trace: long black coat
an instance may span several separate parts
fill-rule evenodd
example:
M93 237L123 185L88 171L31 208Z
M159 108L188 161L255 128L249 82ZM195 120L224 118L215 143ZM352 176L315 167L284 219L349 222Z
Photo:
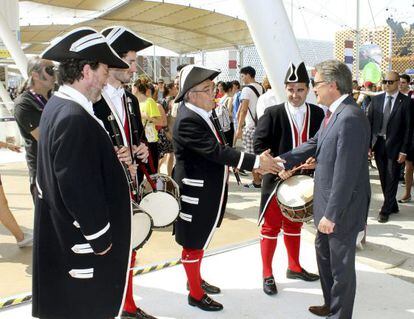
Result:
M211 240L215 230L220 224L225 211L227 196L228 174L228 165L251 171L254 167L255 155L242 153L230 147L220 144L215 134L205 120L197 113L182 104L179 110L173 130L173 141L176 158L176 164L172 176L179 186L181 196L180 200L181 210L175 226L176 242L186 248L205 249Z
M257 155L270 148L271 153L274 157L287 152L294 148L294 137L292 131L292 121L288 115L285 104L279 104L266 109L264 114L259 120L254 137L254 150ZM261 202L259 216L259 223L264 215L270 198L274 192L277 182L274 174L267 174L263 176L261 196ZM314 136L318 130L324 117L324 111L319 107L312 104L307 104L307 111L309 116L307 118L308 137L310 138Z
M38 153L38 170L37 174L39 195L36 205L34 235L33 264L33 316L50 319L97 319L116 317L121 309L129 266L131 227L131 209L128 188L125 175L108 136L100 124L77 103L54 95L46 105L40 124L40 139ZM94 253L105 251L111 243L113 248L106 254L101 256Z

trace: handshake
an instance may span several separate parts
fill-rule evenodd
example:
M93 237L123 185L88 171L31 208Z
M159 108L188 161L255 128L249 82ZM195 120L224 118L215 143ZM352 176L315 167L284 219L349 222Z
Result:
M315 169L316 163L315 158L311 157L309 158L301 165L289 170L285 170L283 163L287 162L279 157L272 157L270 154L270 150L265 150L260 156L260 161L259 168L253 171L263 175L269 173L280 176L279 177L284 180L292 176L295 171L302 169Z
M269 173L277 175L280 172L284 170L283 162L284 163L286 162L285 161L279 157L272 157L270 154L270 150L265 151L259 155L260 161L260 163L258 168L253 171L256 173L258 173L262 175Z

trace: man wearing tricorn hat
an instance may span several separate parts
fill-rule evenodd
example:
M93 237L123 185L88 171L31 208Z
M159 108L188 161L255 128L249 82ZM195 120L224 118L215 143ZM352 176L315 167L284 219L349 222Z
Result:
M104 124L105 128L113 140L115 146L116 142L113 137L114 133L108 120L108 116L112 115L114 119L122 138L122 144L128 147L132 155L131 174L134 178L136 171L136 157L140 162L147 161L148 155L148 149L144 142L143 137L144 137L138 100L133 94L124 89L123 85L130 82L133 73L137 71L136 60L136 52L152 45L151 43L142 39L129 29L121 26L112 26L101 31L114 51L129 65L129 69L109 68L109 74L107 84L104 86L101 99L93 105L95 114ZM128 284L121 318L130 318L149 319L154 318L136 306L133 296L133 270L129 271ZM136 256L136 251L131 251L131 268L135 266ZM141 184L143 175L142 171L138 171L136 185Z
M309 78L303 61L297 67L291 63L285 78L285 90L287 97L287 102L267 108L263 116L259 119L254 138L254 148L256 153L260 153L265 150L270 148L273 157L286 152L298 146L316 134L324 117L324 111L317 106L305 102L309 89ZM261 230L260 241L263 269L263 289L266 294L271 295L278 293L272 270L272 262L277 243L278 234L282 228L288 258L287 278L300 279L307 281L313 281L318 280L319 276L307 272L300 264L299 260L301 223L291 221L283 216L275 198L275 194L277 182L274 175L268 174L263 177L261 196L261 205L259 219L259 223L264 220Z
M213 80L220 72L216 70L194 65L187 65L180 71L179 86L179 92L176 98L176 102L184 101L179 109L173 132L173 140L176 158L176 165L173 173L173 177L180 187L181 201L181 211L175 225L175 234L176 240L183 248L181 260L187 274L189 290L188 303L206 311L218 311L224 309L221 304L211 299L207 294L215 294L220 292L219 288L211 285L204 281L200 273L200 267L204 251L209 244L216 229L220 225L225 211L227 196L228 166L249 170L257 170L263 173L271 172L276 174L279 168L275 159L271 157L267 151L258 156L237 151L223 144L223 139L210 118L211 110L215 107L214 98L214 84Z
M112 50L102 35L90 28L80 28L68 33L62 38L54 42L43 52L42 57L59 62L59 80L61 87L47 103L40 122L40 131L37 178L38 198L36 202L35 224L34 228L35 238L33 253L33 316L41 318L62 318L93 319L114 318L120 314L128 274L130 257L131 217L130 201L127 184L120 160L130 163L129 153L124 151L116 153L101 121L94 116L92 105L100 96L102 88L107 79L108 67L128 69L128 65Z

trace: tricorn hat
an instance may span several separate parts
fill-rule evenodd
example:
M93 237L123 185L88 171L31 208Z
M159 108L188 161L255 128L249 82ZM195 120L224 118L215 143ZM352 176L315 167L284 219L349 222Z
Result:
M61 62L71 59L86 60L96 61L108 65L108 67L119 68L129 68L128 64L123 61L118 55L109 45L104 36L92 28L87 27L83 27L74 30L66 34L60 38L56 38L48 48L41 54L41 58Z
M110 46L119 54L131 51L137 52L146 48L152 45L152 43L141 38L135 33L127 28L120 26L112 26L102 30L101 32L105 37Z
M221 71L214 69L207 68L201 65L189 64L191 65L187 65L181 69L179 77L179 91L177 97L175 98L175 102L179 102L182 101L185 95L190 89L204 81L208 79L213 80L217 75L221 73Z
M309 84L310 80L304 62L302 62L296 67L292 62L290 65L285 78L285 84L292 83L305 83Z

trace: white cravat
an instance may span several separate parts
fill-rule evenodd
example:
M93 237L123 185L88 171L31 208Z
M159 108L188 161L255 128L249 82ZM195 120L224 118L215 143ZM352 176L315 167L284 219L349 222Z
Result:
M103 89L107 94L111 100L114 106L119 118L124 124L125 120L125 112L123 104L123 97L125 93L125 91L123 87L121 85L118 89L109 84L107 84Z

